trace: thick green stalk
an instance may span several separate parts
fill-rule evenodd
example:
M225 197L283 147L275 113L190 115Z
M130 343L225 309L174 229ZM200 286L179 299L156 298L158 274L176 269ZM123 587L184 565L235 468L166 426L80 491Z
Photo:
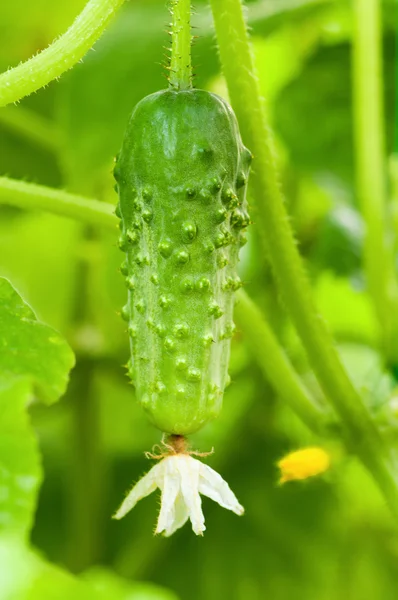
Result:
M221 60L232 104L238 117L244 142L254 153L254 165L251 183L253 197L256 203L255 219L257 223L281 291L284 303L300 336L322 388L340 417L349 443L375 478L389 503L394 514L398 517L398 487L391 470L381 438L369 414L349 379L340 361L329 332L326 326L314 305L310 286L296 245L281 191L276 166L272 141L262 102L252 54L240 0L211 0Z
M0 177L0 204L6 204L26 209L42 210L63 216L73 218L94 225L110 228L114 231L117 225L113 205L95 200L86 198L60 190L12 179L5 177Z
M171 7L172 20L171 29L172 42L169 80L170 88L177 90L188 89L192 87L191 45L191 9L190 0L172 0Z
M35 56L15 67L8 70L0 75L0 107L19 100L46 85L74 66L86 53L100 36L119 7L123 4L124 0L90 0L68 30L47 48Z
M276 338L259 309L242 289L237 293L237 302L235 308L234 315L238 324L242 329L257 363L276 392L292 409L311 430L318 434L325 428L325 415L318 407L281 348Z
M246 336L249 340L257 361L265 374L277 392L292 408L309 428L318 433L323 427L324 413L317 407L281 348L270 328L262 316L260 311L244 292L240 291L238 296L239 301L235 309L235 315ZM114 214L114 206L109 204L92 199L85 198L57 190L0 177L0 204L5 203L23 208L30 208L46 210L54 214L74 218L84 222L102 226L115 231L118 221Z
M357 195L366 226L364 253L365 270L370 294L372 298L381 329L384 351L388 359L397 354L397 343L394 344L394 311L391 295L394 279L392 253L386 242L386 214L387 204L386 171L382 86L381 8L379 0L354 0L353 7L354 25L353 48L353 92Z

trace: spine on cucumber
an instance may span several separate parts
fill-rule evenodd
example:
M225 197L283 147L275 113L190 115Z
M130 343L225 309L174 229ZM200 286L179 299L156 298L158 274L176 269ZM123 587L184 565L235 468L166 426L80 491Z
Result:
M217 416L221 408L223 392L228 382L228 368L231 338L234 332L233 315L234 293L241 285L236 269L240 247L245 243L245 229L249 222L245 197L251 154L242 144L236 119L230 107L223 99L206 91L189 89L182 91L161 91L145 98L134 108L114 171L119 194L118 215L121 219L120 247L125 254L122 270L128 290L128 301L121 314L128 324L131 353L129 371L139 400L153 423L163 431L176 434L188 434L198 430L209 420Z

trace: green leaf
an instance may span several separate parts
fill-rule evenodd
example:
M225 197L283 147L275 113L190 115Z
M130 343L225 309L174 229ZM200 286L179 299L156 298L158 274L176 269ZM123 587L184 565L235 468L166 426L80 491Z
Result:
M152 583L131 582L116 575L105 568L95 567L84 573L83 576L84 580L90 582L93 588L104 595L104 598L112 598L112 600L177 600L177 596L172 592Z
M38 489L42 475L37 443L26 412L26 408L34 388L45 401L54 402L65 390L68 373L74 362L73 353L61 336L49 327L37 321L32 309L25 303L6 279L0 278L0 534L12 532L22 536L27 535L31 527Z
M7 280L0 277L0 367L3 380L10 380L20 377L27 377L34 386L41 398L48 403L54 402L64 393L67 383L69 370L74 366L74 357L72 351L60 335L48 326L38 321L30 307L25 303Z
M1 600L71 600L135 600L178 600L174 594L158 586L140 583L133 584L115 576L101 569L96 569L83 580L72 575L60 568L47 562L19 541L14 537L7 537L0 540L0 579L1 583L0 596Z
M30 397L30 382L26 379L15 380L11 383L6 383L0 379L0 535L7 531L15 533L22 536L28 533L32 525L33 517L38 489L41 482L42 475L36 439L29 422L28 416L26 412L26 405Z
M355 289L354 285L347 279L334 276L331 272L324 272L317 280L315 291L316 302L321 313L327 322L334 335L338 340L359 342L371 345L378 345L378 326L369 296L362 289Z

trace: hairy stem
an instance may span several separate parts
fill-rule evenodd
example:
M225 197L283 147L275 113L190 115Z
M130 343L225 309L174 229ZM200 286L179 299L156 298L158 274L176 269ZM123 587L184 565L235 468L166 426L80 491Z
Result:
M364 256L365 269L369 290L381 328L384 351L388 358L393 358L398 352L396 341L394 346L394 313L390 291L394 284L394 277L392 253L386 242L386 208L387 203L386 172L382 85L381 13L380 0L355 0L353 4L354 24L353 49L353 86L355 149L358 199L366 225Z
M171 32L172 40L170 68L169 84L171 89L178 90L190 89L192 86L191 45L191 11L190 0L172 0L171 4L172 24Z
M44 210L58 215L73 218L94 225L110 228L115 232L117 225L117 220L114 214L114 208L111 204L83 197L60 190L12 179L5 177L0 177L0 203L27 209Z
M378 483L394 514L398 517L398 488L381 438L368 412L349 379L340 361L328 329L314 306L311 290L294 238L280 188L276 166L272 141L262 102L247 31L240 0L211 0L221 60L232 104L236 112L245 144L252 150L255 158L252 179L252 193L256 203L255 219L261 229L261 238L264 242L286 307L303 343L315 372L326 396L333 405L341 419L346 438Z
M237 295L237 302L234 313L237 321L249 343L255 359L273 388L311 430L318 434L324 429L325 421L325 416L318 407L281 348L276 338L259 309L244 291L240 290Z
M60 76L66 71L74 66L86 53L100 36L119 7L123 4L124 0L90 0L68 30L47 48L20 65L0 74L0 107L19 100L41 88Z
M309 428L316 432L322 430L325 416L316 405L297 374L280 347L278 342L255 303L242 290L238 295L239 301L235 310L236 317L245 334L248 338L255 353L256 360L277 392L292 408ZM50 188L35 185L0 177L0 204L5 203L23 208L32 208L46 210L54 214L74 218L84 222L102 226L113 231L117 228L118 221L114 214L114 206L109 204L92 199L85 198Z

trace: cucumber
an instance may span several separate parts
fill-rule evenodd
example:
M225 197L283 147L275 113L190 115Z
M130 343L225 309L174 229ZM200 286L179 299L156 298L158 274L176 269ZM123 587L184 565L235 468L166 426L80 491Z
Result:
M126 255L121 268L128 290L128 301L121 314L128 323L131 353L129 370L138 398L153 424L164 432L182 435L193 433L219 414L224 390L227 384L231 337L234 332L233 313L234 293L241 285L236 269L240 247L246 242L245 229L249 223L245 194L252 154L243 146L234 112L222 98L202 90L189 89L181 91L165 90L145 97L133 110L114 171L119 197L117 213L121 220L120 248Z

